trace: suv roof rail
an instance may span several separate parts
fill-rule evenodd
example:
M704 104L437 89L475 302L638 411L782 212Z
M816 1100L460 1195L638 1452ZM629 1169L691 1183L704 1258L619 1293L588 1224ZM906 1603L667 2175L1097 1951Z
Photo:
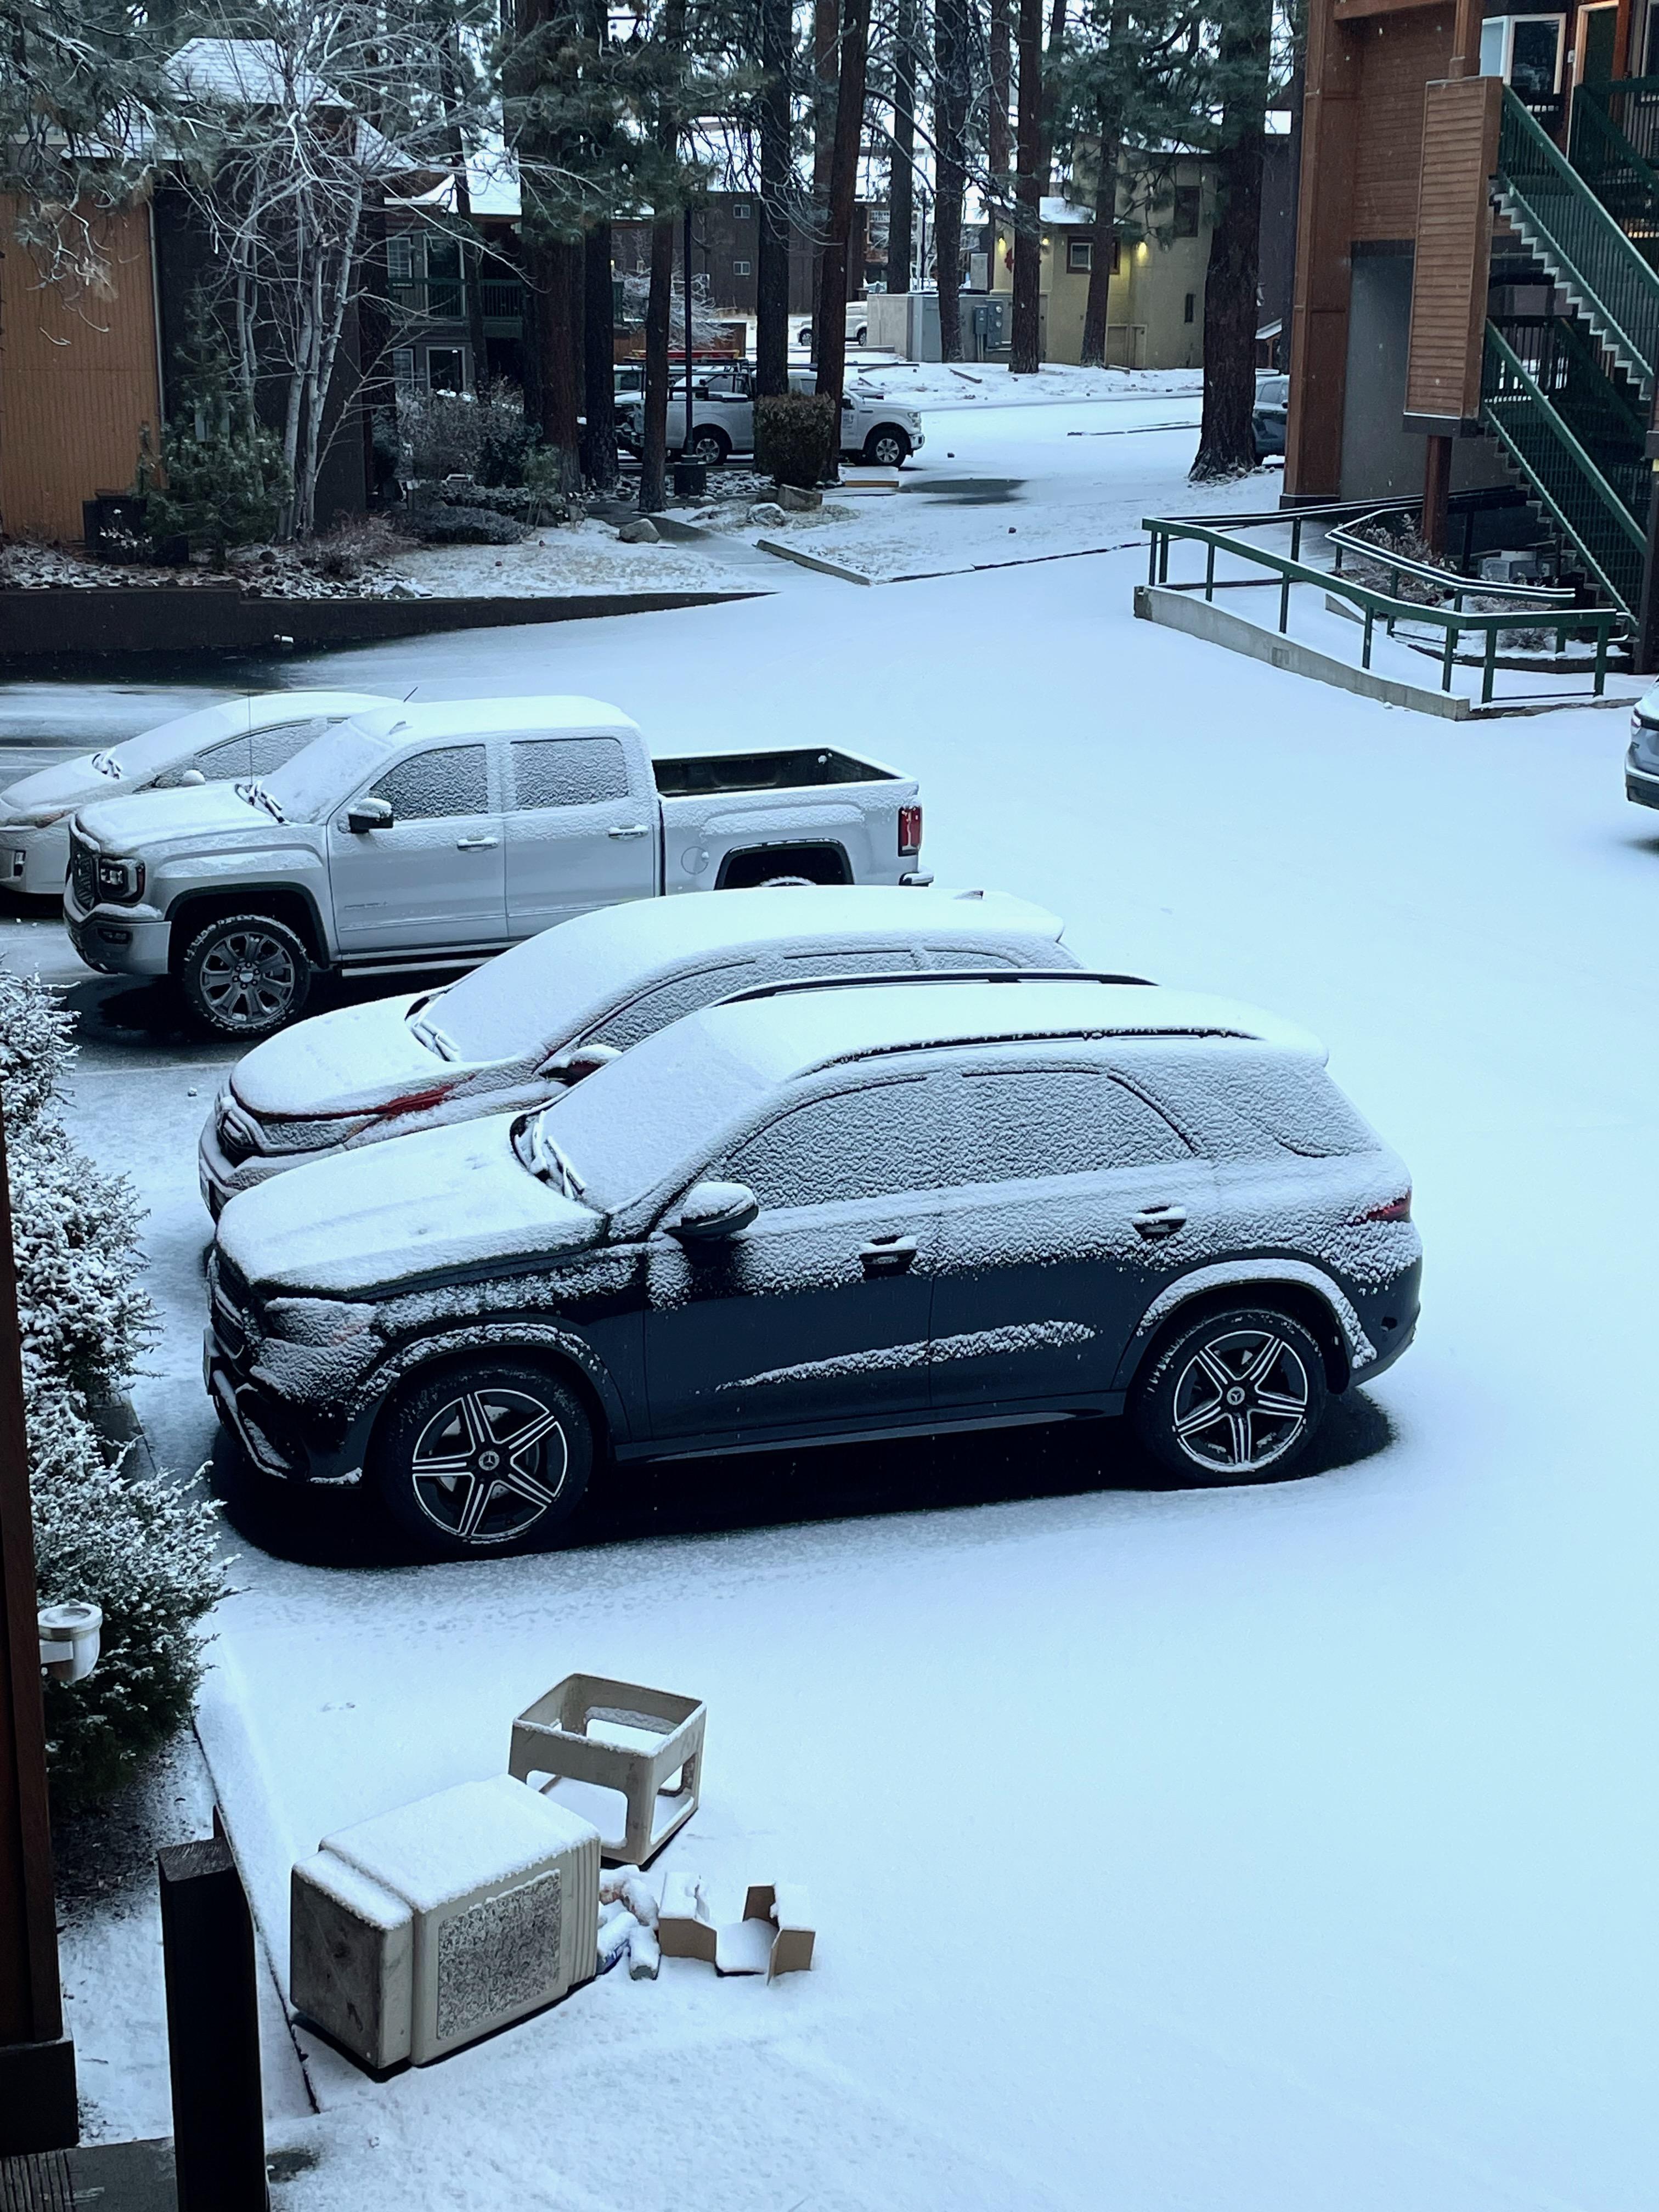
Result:
M1156 988L1148 978L1127 974L1071 969L965 969L945 970L913 970L870 975L803 976L746 987L717 1003L726 1006L809 991L903 985L991 983L1007 985L1026 982L1075 982Z

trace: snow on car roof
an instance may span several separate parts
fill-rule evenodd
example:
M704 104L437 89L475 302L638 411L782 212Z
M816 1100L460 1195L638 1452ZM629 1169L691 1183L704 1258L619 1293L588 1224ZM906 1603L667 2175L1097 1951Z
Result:
M400 740L462 736L475 737L504 732L602 729L620 732L634 732L638 726L617 707L598 700L576 695L534 696L414 704L393 702L388 713L359 715L356 726L369 734Z
M783 1087L813 1071L866 1058L967 1043L1096 1037L1237 1039L1324 1061L1323 1046L1295 1024L1229 999L1151 986L1012 977L994 981L908 981L817 989L804 986L777 996L729 1001L685 1017L639 1043L544 1110L546 1130L604 1208L623 1207L653 1193L712 1156L724 1139Z
M323 716L357 716L394 703L368 694L327 690L296 690L235 697L163 722L107 750L107 757L119 765L120 781L134 784L221 738Z
M527 1037L566 1032L588 1012L607 1008L617 991L712 954L766 948L809 949L815 939L828 947L860 939L900 945L976 938L1059 939L1064 926L1059 915L1006 893L875 886L793 887L721 890L685 898L636 900L573 918L527 940L451 986L430 1009L430 1018L468 1059L499 1058L525 1048Z

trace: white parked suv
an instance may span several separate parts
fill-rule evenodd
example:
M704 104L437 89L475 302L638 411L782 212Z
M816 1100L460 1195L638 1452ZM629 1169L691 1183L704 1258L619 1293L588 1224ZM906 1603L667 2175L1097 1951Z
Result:
M338 726L269 776L104 802L76 815L64 913L72 943L87 964L108 973L174 977L198 1018L220 1033L252 1039L299 1014L316 970L466 967L579 912L659 894L783 883L919 884L921 814L915 783L883 766L814 746L757 753L651 757L637 726L615 707L580 697L532 697L424 706L385 705Z
M70 817L76 808L108 798L202 782L228 782L271 773L336 722L390 702L374 695L318 690L295 690L234 698L170 720L113 747L79 756L27 775L0 793L0 884L19 894L56 897L62 893L68 868Z
M691 457L712 465L754 450L755 371L744 363L711 374L693 372L693 429ZM921 416L915 407L894 402L878 389L860 380L849 386L842 399L842 451L844 459L899 467L925 444ZM643 443L643 399L618 406L617 440L626 449L638 453ZM684 450L686 415L684 380L670 390L666 437L671 452ZM811 372L791 372L791 389L811 392L815 380Z
M285 1170L433 1126L548 1103L570 1085L671 1022L744 989L811 976L871 975L929 970L1072 970L1079 964L1060 943L1060 917L1006 894L861 887L795 887L715 893L690 903L642 900L582 915L544 932L447 988L330 1011L266 1039L240 1061L222 1088L199 1139L202 1195L216 1218L228 1198Z

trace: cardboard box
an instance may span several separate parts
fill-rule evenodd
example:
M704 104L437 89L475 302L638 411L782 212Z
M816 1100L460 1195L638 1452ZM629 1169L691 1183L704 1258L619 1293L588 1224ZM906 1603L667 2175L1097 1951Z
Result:
M709 1919L699 1879L692 1874L670 1874L665 1880L656 1930L663 1957L690 1957L712 1965L720 1974L765 1973L769 1982L783 1973L810 1969L816 1941L805 1892L799 1886L752 1885L748 1888L742 1921L719 1928Z

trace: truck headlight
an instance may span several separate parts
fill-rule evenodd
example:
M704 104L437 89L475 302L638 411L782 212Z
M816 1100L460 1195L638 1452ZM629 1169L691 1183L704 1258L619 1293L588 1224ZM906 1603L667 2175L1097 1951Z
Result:
M96 868L96 882L99 898L119 903L131 903L142 897L145 881L144 865L137 860L100 856Z

